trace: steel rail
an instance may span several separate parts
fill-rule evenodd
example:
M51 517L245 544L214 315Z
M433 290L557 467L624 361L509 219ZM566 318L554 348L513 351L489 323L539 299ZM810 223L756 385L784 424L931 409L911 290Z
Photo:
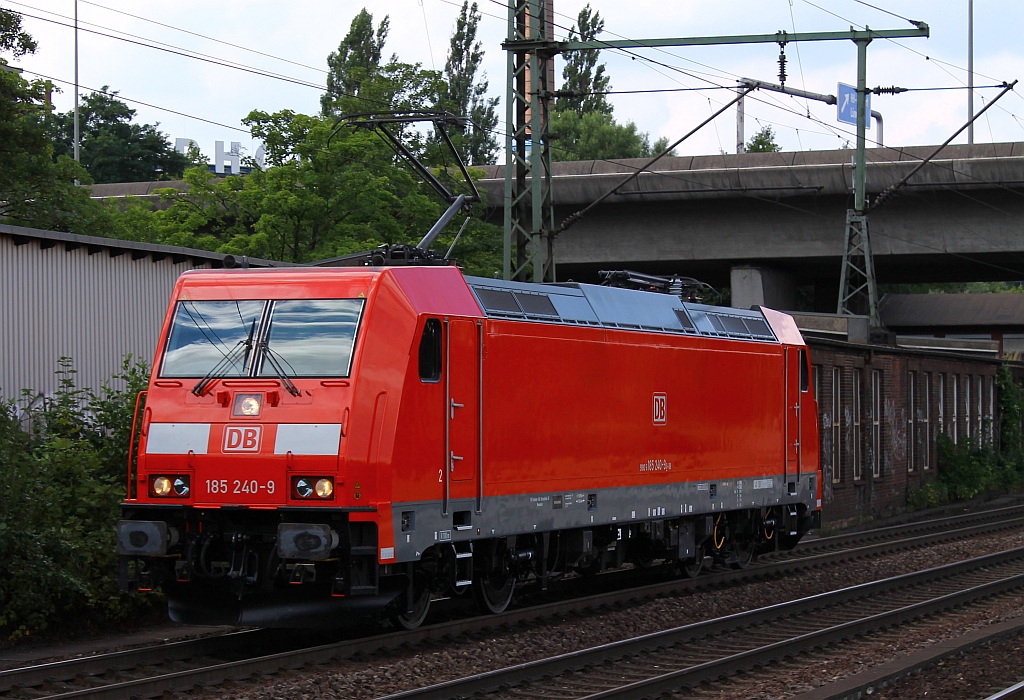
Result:
M543 679L550 684L553 677L675 646L728 633L747 627L760 626L860 600L878 598L887 594L1017 563L1024 562L1024 548L1011 550L835 591L659 632L427 687L389 695L381 700L448 700L452 698L476 696L529 681ZM787 656L963 605L976 600L1024 587L1024 571L1012 575L885 611L802 634L703 663L584 696L579 700L654 697L772 662Z
M77 676L95 675L112 671L125 671L140 666L147 666L190 658L197 655L212 656L237 651L240 645L252 640L258 640L268 633L264 630L238 630L204 638L166 642L158 645L122 650L10 669L0 671L0 693L5 693L16 687L31 687L48 681L73 679Z
M1021 682L989 696L984 700L1019 700L1024 699L1024 682Z
M216 683L228 678L295 668L307 663L321 663L362 653L371 653L506 625L521 624L560 615L677 594L687 591L718 588L757 578L773 578L820 566L976 536L1001 530L1024 527L1024 506L993 510L813 540L793 551L795 556L741 570L709 573L693 580L677 579L621 590L550 602L504 613L444 622L408 632L391 632L364 638L291 650L249 661L230 662L169 674L64 693L50 693L49 698L119 698L157 696L168 690L185 690L199 683ZM276 639L274 630L247 630L219 636L65 660L23 668L0 671L0 694L15 688L36 688L44 682L74 684L74 679L203 656L215 656L237 651L244 640ZM915 529L925 531L924 535L855 547L858 542L899 535ZM955 523L985 521L974 526L952 528ZM804 554L802 550L833 549L822 554Z
M800 693L793 700L856 700L869 696L879 689L897 683L905 677L926 670L951 657L977 652L980 647L1003 642L1024 632L1024 616L981 626L945 642L918 649L906 655L898 656L884 663L816 688ZM1011 688L1006 688L1000 692L1018 692ZM1024 698L1024 688L1019 696Z
M901 537L910 533L940 530L950 527L958 529L966 526L972 522L983 523L993 521L1013 520L1024 515L1024 505L1015 505L964 514L911 522L891 526L810 539L804 539L794 553L814 552L822 548L850 543L856 544L864 541L890 537Z

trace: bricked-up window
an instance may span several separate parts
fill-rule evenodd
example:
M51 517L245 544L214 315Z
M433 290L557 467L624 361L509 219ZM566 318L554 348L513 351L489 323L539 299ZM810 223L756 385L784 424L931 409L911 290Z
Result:
M938 379L938 387L937 391L938 403L937 407L938 427L938 433L944 435L946 432L945 418L946 420L945 409L946 404L945 397L945 387L946 385L944 373L940 373Z
M916 393L917 371L908 371L907 394L907 464L908 472L913 472L915 468L915 441L916 433L915 429Z
M994 377L989 376L987 381L988 387L988 391L987 395L988 399L987 408L988 409L986 427L987 442L989 446L994 446L995 399L995 384Z
M954 444L958 444L958 388L960 381L960 375L954 374L951 379L951 400L950 411L951 415L950 428L951 439Z
M975 433L978 443L980 444L986 441L983 432L984 417L983 414L983 379L981 375L976 376L976 429Z
M930 469L930 463L932 439L932 433L930 417L931 411L932 373L923 373L923 383L921 397L921 407L919 413L919 423L922 427L922 466L924 470Z
M833 366L832 375L832 416L831 420L832 434L832 483L841 483L841 386L842 368Z
M860 481L863 477L862 440L862 379L863 369L854 369L853 376L852 398L853 438L853 478Z
M878 370L872 370L871 375L871 429L872 451L872 474L876 478L881 477L882 453L881 455L882 439L882 372Z
M972 376L967 374L964 378L964 398L965 402L964 421L964 428L965 436L969 442L972 437Z

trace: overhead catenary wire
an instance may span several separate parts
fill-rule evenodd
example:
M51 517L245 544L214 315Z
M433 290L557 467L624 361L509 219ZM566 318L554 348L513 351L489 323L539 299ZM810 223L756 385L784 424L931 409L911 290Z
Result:
M385 107L390 105L382 101L355 94L343 93L337 90L330 90L324 85L267 71L247 65L208 55L145 38L128 38L93 29L78 27L81 31L184 57L245 72L261 77L271 78L328 93L335 97L343 97L360 100L374 107ZM220 126L227 126L210 120L192 116L172 109L159 107L136 100L130 100L136 103L182 116L188 116L204 122ZM48 18L23 12L19 12L22 16L74 29L74 25ZM25 3L7 1L28 8ZM60 17L64 16L54 12L42 11ZM228 127L249 133L244 129L228 126ZM56 82L68 83L67 81L52 79ZM497 130L490 130L494 133L503 133ZM129 36L135 36L124 32L120 32ZM32 74L42 75L28 70Z
M879 207L896 191L901 187L950 143L956 137L990 108L1003 96L1012 90L1018 81L1014 80L1013 83L1007 84L1002 92L962 126L931 154L910 172L896 183L882 191L872 204L867 208L869 212Z
M140 16L122 12L122 14L145 21L148 21L160 26L165 26L180 31L191 34L227 45L248 50L249 48L227 42L194 32L151 20ZM691 90L696 91L702 89L729 89L728 86L717 85L707 78L691 73L683 71L683 74L712 84L710 88L686 88L678 89L678 91ZM631 55L634 60L641 59L646 63L654 65L659 65L670 70L677 70L677 67L672 66L659 62L654 61L650 58L637 55L633 55L633 52L625 52ZM289 80L288 76L279 76L276 74L263 71L259 71L259 69L251 69L257 71L270 77L278 77L281 79ZM232 62L225 62L230 67L235 67L241 70L250 69L252 68ZM609 91L609 94L628 94L632 93L637 94L642 91ZM326 91L326 87L318 84L312 84L309 86L319 90ZM255 51L255 53L272 57L273 58L286 61L289 59L284 59L261 52ZM88 3L115 12L121 11L111 9L97 3ZM440 0L454 6L459 6L458 4L449 0ZM941 89L943 88L911 88L914 90L920 90ZM491 129L491 133L502 134L502 131L497 129ZM306 66L297 62L289 61L291 63L305 67L312 68L311 66ZM204 58L211 58L214 60L220 60L215 57L207 57L200 55L200 61ZM782 128L786 128L790 129L795 128L784 125L778 125ZM362 98L365 102L372 103L373 101L366 98ZM339 96L358 97L362 96L348 95L341 95ZM691 60L684 57L675 56L684 60ZM499 18L495 15L486 15L490 17ZM556 28L560 26L564 29L564 26L555 24ZM666 92L673 90L671 89L662 89ZM830 12L833 16L840 17L840 16ZM326 72L321 69L315 69L321 72ZM492 2L498 3L498 0L492 0ZM819 7L813 3L808 3L814 6ZM14 3L26 6L22 3ZM161 48L157 46L152 48ZM797 115L802 117L805 115ZM771 98L774 100L774 96ZM1015 115L1010 115L1015 117ZM650 91L654 92L655 90Z
M962 72L967 72L967 68L932 57L900 42L894 39L888 38L885 40L903 49L922 57L927 61L937 66L956 81L960 79L944 67L947 66L954 68ZM854 26L861 26L844 17L822 7L809 0L802 0L807 4L825 13L849 23ZM986 75L975 70L974 74L989 80L997 81L998 79L992 76ZM1001 106L998 108L1016 119L1016 116ZM1024 95L1014 92L1020 99L1024 100ZM913 20L906 20L913 23ZM907 18L900 17L902 20Z
M674 89L670 88L661 90L666 92L671 91L694 91L720 89L731 89L731 86L716 85L712 84L710 87L704 88L682 88ZM828 132L838 134L836 129L830 125L826 125L819 120L813 120L817 123L825 128ZM611 94L627 94L644 92L646 91L607 91ZM781 128L792 129L795 128L784 124L777 124ZM911 88L917 90L942 89L944 88ZM489 130L493 133L499 134L504 133L498 129ZM666 67L670 69L674 69L674 67L661 63L659 65ZM805 116L796 112L790 112L802 118L806 118ZM769 102L761 100L768 106L775 106ZM316 89L325 89L323 86L315 85ZM702 78L700 79L706 82L711 82L706 78ZM173 110L167 110L173 113L178 113ZM450 3L448 4L456 5L456 3ZM139 17L136 15L130 15L134 17ZM636 59L637 55L632 57ZM156 23L160 25L164 23ZM696 78L700 76L692 76ZM750 98L755 100L758 98Z
M305 64L239 44L234 43L168 24L96 3L89 0L77 0L83 4L89 5L156 25L235 48L269 58L323 73L328 73L325 69ZM4 0L9 3L14 0Z
M634 52L623 49L619 49L616 47L609 47L607 48L625 53L635 60L639 59L649 64L652 63L669 69L670 70L678 70L677 67L671 66L662 62L658 62L644 56L639 55ZM834 12L832 12L808 0L803 0L808 4L832 16L843 20L844 22L861 27L863 29L867 29ZM931 60L955 67L954 65L928 57L923 54L892 39L886 39L889 41L901 47L911 51L919 55L924 56L927 60ZM919 22L894 13L890 13L902 20L906 21L915 26L919 26ZM683 72L691 77L705 81L713 84L713 81L691 73L687 73ZM690 61L690 59L678 56L669 52L659 49L662 52L682 60ZM883 12L889 12L881 8L876 7L866 3L860 3ZM1006 112L1012 117L1020 123L1016 116L1009 112ZM998 80L990 76L982 76L994 81ZM928 88L914 88L914 90L928 90ZM778 101L774 95L770 99L775 102ZM497 4L501 0L490 0ZM946 71L950 76L956 78L952 74ZM727 74L727 71L720 71ZM702 66L706 64L698 64ZM790 129L794 127L786 127ZM962 70L964 69L960 68L958 69ZM1000 109L1004 109L1001 106ZM808 117L809 115L809 109L808 111ZM803 114L798 116L804 116Z
M571 217L564 222L563 223L561 227L559 227L559 231L564 229L567 225L570 225L575 222L577 216L582 215L583 212L581 211ZM637 171L637 175L641 172L644 168L638 168ZM835 130L829 126L823 125L831 131ZM917 23L912 20L907 20L909 21L913 24L918 25L918 23ZM817 123L821 124L820 120L814 119ZM609 193L600 199L602 199L608 196ZM712 81L708 81L706 78L702 80L704 80L708 82ZM596 205L596 202L591 205L592 206ZM585 211L591 207L586 207L588 208L582 211L584 211ZM810 115L808 112L808 117L810 117ZM633 53L631 52L624 52L627 53ZM614 47L608 47L611 48L616 48ZM696 76L690 76L693 77L698 77ZM781 106L778 108L782 108ZM491 0L494 1L496 0ZM672 68L674 67L669 67Z
M183 49L171 48L140 40L132 39L96 30L79 27L78 31L89 33L104 37L204 62L286 82L327 92L327 86L300 79L273 73L252 67L234 63L226 60L203 55ZM21 12L23 16L74 29L73 25L61 21Z
M652 165L665 156L681 143L712 121L727 109L731 107L754 88L747 88L740 91L736 97L720 109L662 151L639 167L636 172L628 176L624 180L589 204L585 208L574 213L565 219L557 228L557 232L562 232L580 220L585 214L615 193L622 187L635 179Z
M242 132L251 135L251 130L215 121L194 115L124 96L116 91L110 91L79 85L80 88L122 100L131 103L138 104L155 109L217 126ZM24 72L52 82L73 85L73 81L61 79L30 70L25 69Z

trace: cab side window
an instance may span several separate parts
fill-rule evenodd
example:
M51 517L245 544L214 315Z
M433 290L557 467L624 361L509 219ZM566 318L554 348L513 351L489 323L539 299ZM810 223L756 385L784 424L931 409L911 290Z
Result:
M419 348L419 375L422 382L436 382L441 378L442 333L441 322L437 319L431 318L426 321L421 338Z

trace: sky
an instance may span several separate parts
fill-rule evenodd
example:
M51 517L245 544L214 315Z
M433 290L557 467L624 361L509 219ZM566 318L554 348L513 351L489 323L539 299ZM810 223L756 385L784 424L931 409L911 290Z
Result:
M238 141L250 155L259 147L240 122L253 109L317 114L326 79L326 60L348 31L352 18L365 6L377 22L388 16L390 27L384 54L441 71L461 4L458 0L177 0L171 4L133 0L0 0L0 7L22 13L24 26L40 44L36 54L12 61L30 77L47 76L63 89L54 99L57 111L72 110L76 56L73 17L78 10L78 78L81 94L109 85L137 112L136 121L155 125L172 140L191 137L211 159L216 141ZM885 146L940 145L967 121L968 0L629 0L590 0L605 22L604 39L639 39L846 31L852 28L912 30L911 19L928 23L931 37L872 41L867 50L867 85L909 87L908 93L874 96L870 108L883 114ZM779 83L777 43L600 52L611 82L614 117L621 123L632 121L652 139L678 140L730 100L729 88L741 77ZM1001 92L995 85L1024 78L1024 3L1019 0L974 0L975 114ZM854 127L838 121L835 106L759 90L745 102L745 140L764 126L771 126L783 151L834 149L854 144ZM787 44L787 86L823 94L837 94L837 83L856 84L857 50L852 40ZM491 95L499 97L500 141L504 140L506 58L501 46L507 32L507 0L477 0L482 16L479 33ZM974 143L1024 141L1024 82L975 121ZM736 113L732 108L675 148L680 156L736 152ZM555 0L555 38L565 39L585 1ZM286 80L258 75L250 70L276 73ZM206 55L206 62L182 55L192 52ZM557 83L564 62L556 57ZM953 143L967 143L966 131Z

